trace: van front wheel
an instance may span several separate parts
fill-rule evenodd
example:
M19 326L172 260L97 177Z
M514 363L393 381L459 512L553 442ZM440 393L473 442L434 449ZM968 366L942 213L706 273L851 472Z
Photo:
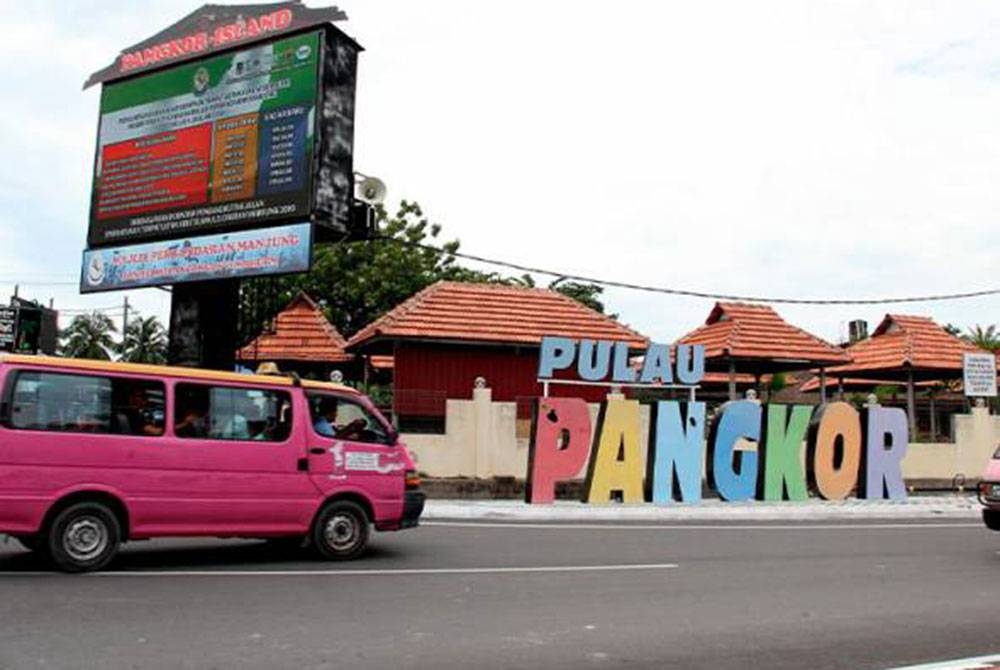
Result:
M363 509L354 502L343 500L332 502L325 506L316 519L312 534L312 543L321 557L328 560L350 560L359 556L367 547L369 536L369 521Z
M66 572L85 572L99 570L107 565L117 553L121 538L120 524L112 511L102 504L94 502L82 502L70 506L58 513L49 526L42 548L55 567Z

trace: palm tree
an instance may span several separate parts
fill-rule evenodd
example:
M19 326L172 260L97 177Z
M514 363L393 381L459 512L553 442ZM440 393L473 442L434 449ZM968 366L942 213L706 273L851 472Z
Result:
M126 328L123 341L119 348L122 361L137 363L145 363L162 364L166 362L167 354L167 339L166 332L163 326L155 316L151 316L144 318L137 318L131 321Z
M1000 348L1000 333L995 325L990 325L985 328L977 324L974 328L969 328L967 333L964 339L984 350L992 352L997 352Z
M88 314L81 314L75 317L68 327L59 335L63 342L61 346L61 354L68 357L109 360L116 347L112 335L116 330L114 323L107 315L95 311Z

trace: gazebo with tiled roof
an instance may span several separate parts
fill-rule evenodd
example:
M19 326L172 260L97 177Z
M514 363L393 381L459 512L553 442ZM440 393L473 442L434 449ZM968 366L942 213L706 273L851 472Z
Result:
M963 354L968 353L983 353L978 347L948 332L929 317L887 314L869 338L851 345L847 350L852 359L852 363L828 369L829 374L840 378L859 377L866 379L907 382L907 407L911 430L915 432L915 386L918 381L959 379L963 372Z
M706 370L725 371L729 374L729 395L732 400L736 398L736 380L739 373L751 374L758 378L769 373L827 367L846 364L851 360L844 350L787 322L769 305L728 302L718 302L711 311L704 325L681 338L678 344L699 344L705 347Z
M345 351L347 341L328 320L319 305L304 292L300 292L275 318L271 331L260 335L237 352L237 360L244 363L276 362L282 371L294 371L311 377L326 378L332 370L351 362L355 357Z
M433 412L442 413L446 399L470 399L477 376L485 379L496 401L518 401L543 394L537 379L538 356L543 336L624 341L636 352L646 349L648 341L642 334L552 289L441 281L425 288L358 332L348 341L347 350L372 357L392 355L394 400L397 412L412 415ZM592 388L571 388L568 393L589 399L602 399L607 390Z

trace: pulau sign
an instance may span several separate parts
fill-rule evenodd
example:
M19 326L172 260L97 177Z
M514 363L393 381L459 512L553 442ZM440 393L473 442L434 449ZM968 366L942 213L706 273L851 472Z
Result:
M537 399L533 414L526 494L527 503L553 503L557 482L574 479L586 467L583 502L604 503L616 499L626 503L696 503L702 500L702 480L725 501L768 500L806 500L811 492L825 500L844 500L856 489L858 499L906 499L901 463L909 441L907 417L903 409L871 406L859 411L845 401L813 405L762 404L752 400L725 402L712 418L706 438L706 406L705 402L658 401L651 405L648 436L642 436L639 401L613 396L601 404L596 424L592 425L588 404L581 398L545 397ZM650 344L640 369L629 366L629 349L626 343L547 337L541 343L538 380L559 383L555 373L575 370L581 381L610 384L658 384L694 388L704 377L704 348ZM745 447L756 442L756 451Z

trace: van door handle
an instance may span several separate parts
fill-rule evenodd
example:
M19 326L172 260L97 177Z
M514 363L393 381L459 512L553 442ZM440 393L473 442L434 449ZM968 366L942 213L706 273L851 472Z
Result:
M322 455L328 452L325 448L318 447L314 447L309 449L309 453L313 455Z

